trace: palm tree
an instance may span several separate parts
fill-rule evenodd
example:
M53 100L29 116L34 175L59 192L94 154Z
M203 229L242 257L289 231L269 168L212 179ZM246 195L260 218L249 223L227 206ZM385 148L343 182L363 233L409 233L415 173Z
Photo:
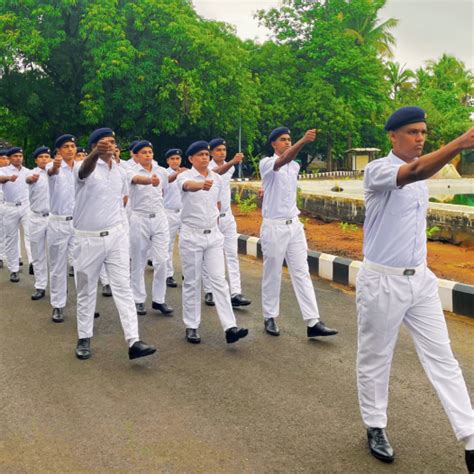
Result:
M401 66L396 62L387 62L386 66L385 77L389 82L391 87L391 91L390 96L395 102L401 89L407 89L413 86L413 82L415 75L412 70L405 68L405 65Z

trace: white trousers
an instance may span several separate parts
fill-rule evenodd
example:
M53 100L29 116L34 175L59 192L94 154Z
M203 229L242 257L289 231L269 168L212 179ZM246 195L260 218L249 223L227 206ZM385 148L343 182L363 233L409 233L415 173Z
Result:
M238 238L236 222L232 212L228 211L225 216L219 218L219 229L224 237L224 253L231 295L242 294L241 286L240 271L238 253ZM205 264L203 267L203 282L204 292L207 293L211 292L211 288Z
M319 319L319 312L314 289L309 270L307 256L307 243L302 224L296 216L290 224L280 223L276 224L263 221L260 234L263 258L262 299L263 315L265 319L279 317L281 278L283 261L286 260L295 294L304 320L313 319Z
M8 263L8 268L10 272L19 272L20 244L20 236L19 229L21 224L23 230L24 240L29 264L32 261L29 238L29 205L22 205L20 206L5 206L3 219L5 232L5 252Z
M5 207L3 203L4 202L0 202L0 260L6 260L5 245L5 236L4 217L4 211Z
M109 231L109 235L100 237L98 232L93 236L76 233L76 244L74 250L74 258L75 278L77 293L77 322L79 338L89 338L93 336L94 315L96 304L98 278L101 268L105 266L112 290L113 298L119 314L126 341L139 340L137 315L130 283L129 260L129 248L123 226L120 225Z
M426 267L412 276L388 275L367 269L363 266L358 274L357 281L356 300L358 315L357 379L360 409L364 423L368 427L386 428L387 422L387 412L389 379L392 357L401 324L405 324L411 334L421 363L430 381L433 385L447 414L458 440L474 434L474 417L468 392L458 363L452 354L446 323L438 293L438 284L435 275Z
M213 228L210 233L203 234L203 230L191 228L183 225L180 233L179 246L182 269L184 278L182 294L183 308L183 320L186 328L198 329L201 319L201 284L203 263L207 266L209 279L216 306L217 313L224 331L237 326L230 299L229 287L225 278L225 268L223 247L224 243L224 237L217 227Z
M180 213L181 212L169 209L165 209L166 214L168 222L169 232L169 238L168 255L167 262L166 277L172 277L174 274L173 256L176 237L181 227Z
M132 211L130 223L131 272L133 296L136 303L144 303L146 299L145 278L145 269L149 255L153 262L153 266L154 270L152 288L152 300L157 303L161 304L165 302L166 287L166 266L168 253L169 235L168 222L164 215L158 215L152 218L141 215Z
M37 214L30 210L29 217L30 243L32 256L32 262L34 270L35 282L35 288L45 290L47 287L48 274L47 255L47 239L48 217Z
M48 222L47 239L48 247L50 278L50 299L52 307L57 308L65 308L67 299L68 261L68 255L74 251L75 241L76 241L72 221L51 219L51 215Z

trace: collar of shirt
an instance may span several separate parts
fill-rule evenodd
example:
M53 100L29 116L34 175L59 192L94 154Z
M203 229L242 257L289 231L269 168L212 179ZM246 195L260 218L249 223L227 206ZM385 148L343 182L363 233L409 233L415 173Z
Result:
M193 178L197 178L204 179L204 180L210 177L212 171L208 168L208 171L207 176L202 175L194 166L190 169L192 177Z

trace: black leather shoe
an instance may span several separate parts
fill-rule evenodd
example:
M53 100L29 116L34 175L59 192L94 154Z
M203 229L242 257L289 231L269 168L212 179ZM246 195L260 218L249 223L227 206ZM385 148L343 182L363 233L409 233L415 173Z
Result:
M82 360L85 360L91 358L90 338L83 338L78 340L76 348L76 357Z
M4 264L3 260L1 258L0 260L0 269L3 268Z
M237 294L232 297L231 300L232 307L237 307L250 305L251 303L251 301L246 298L241 294Z
M269 319L264 319L264 323L265 331L269 334L273 336L278 336L280 335L280 331L278 326L274 318L267 318Z
M165 303L159 304L161 303L152 302L152 308L159 311L163 314L165 315L169 315L173 313L174 309Z
M368 444L372 455L383 462L390 463L394 461L394 453L386 434L385 429L381 428L367 428Z
M100 313L98 312L94 312L94 317L95 319L100 317Z
M70 277L74 277L74 267L72 266L70 266L68 272L68 276Z
M34 268L32 263L30 263L29 266L29 275L34 275Z
M134 359L143 357L148 356L156 352L156 348L152 345L148 345L142 341L136 341L129 349L129 359Z
M31 297L31 299L35 301L41 299L45 296L45 290L41 289L36 289L34 294Z
M176 288L178 286L177 283L172 276L168 277L167 277L166 281L166 285L169 287Z
M193 344L198 344L202 341L201 340L199 333L198 334L197 329L190 328L186 328L186 337L187 341Z
M104 284L102 291L102 296L106 297L110 297L112 296L112 292L111 288L109 284L105 285Z
M318 321L318 323L311 327L307 327L307 337L310 338L321 336L330 336L338 334L337 330L326 327L324 323L322 321Z
M150 258L148 261L147 259L147 264L149 267L153 267L153 262Z
M232 327L225 331L226 342L229 343L234 343L236 342L240 339L245 338L248 334L248 329L244 328L242 328Z
M64 309L62 308L53 308L52 319L52 321L56 323L60 323L64 322Z
M144 303L135 303L137 314L138 315L143 316L147 314Z
M23 266L23 263L20 257L19 262L19 266Z
M465 457L466 465L467 469L470 474L474 474L474 450L466 450L465 453Z
M11 272L10 277L10 282L19 282L20 280L18 272Z
M206 305L211 306L215 306L215 303L213 298L213 294L211 293L205 293L205 297L204 300Z

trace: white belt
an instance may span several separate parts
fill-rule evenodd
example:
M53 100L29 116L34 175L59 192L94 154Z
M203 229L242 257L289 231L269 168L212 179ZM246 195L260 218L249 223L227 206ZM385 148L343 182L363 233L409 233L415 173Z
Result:
M263 218L263 222L264 224L277 225L289 225L294 223L298 221L298 217L295 217L291 219L277 219Z
M413 276L417 272L421 271L426 267L425 263L415 267L403 268L386 266L368 261L366 258L363 262L363 267L383 274L390 275L409 276Z
M198 228L183 224L182 226L183 230L186 230L187 229L193 232L203 234L212 234L210 233L215 232L218 230L217 226L215 226L211 228L203 229L205 228Z
M5 201L4 204L9 207L18 207L20 206L27 205L27 202L9 202Z
M118 232L123 231L123 228L122 223L118 225L113 227L109 229L104 230L92 231L81 231L83 230L74 229L75 234L79 237L105 237L111 235L113 235Z
M49 217L50 220L63 221L72 221L73 217L71 216L65 216L50 214Z
M49 212L40 212L32 210L30 211L35 214L43 217L47 217L49 216Z

